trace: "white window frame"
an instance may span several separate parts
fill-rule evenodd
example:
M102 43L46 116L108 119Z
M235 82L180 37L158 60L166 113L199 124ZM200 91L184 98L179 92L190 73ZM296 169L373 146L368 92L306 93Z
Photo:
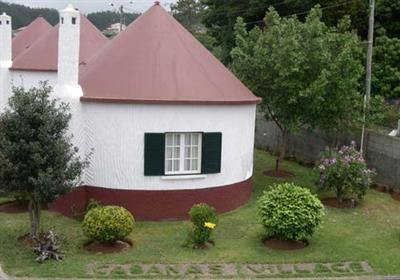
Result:
M179 132L179 133L172 132L170 133L166 133L165 136L165 167L164 169L165 175L186 175L201 174L202 154L202 133L196 132L182 132L184 133ZM167 171L167 162L169 159L167 156L167 139L168 135L180 135L180 143L179 148L180 146L179 163L179 170L175 171ZM197 145L198 149L197 164L197 169L195 170L189 170L185 171L185 150L186 146L185 143L185 139L187 135L192 135L194 134L198 135L198 141Z

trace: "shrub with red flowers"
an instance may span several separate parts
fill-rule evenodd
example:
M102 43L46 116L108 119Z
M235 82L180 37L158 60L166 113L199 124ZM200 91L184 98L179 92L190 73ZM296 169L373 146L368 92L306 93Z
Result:
M356 203L362 199L365 195L367 190L372 183L372 179L375 174L373 170L369 169L361 153L356 150L356 145L353 140L350 146L343 146L338 150L333 150L323 153L318 168L320 175L319 186L321 191L326 191L326 190L335 192L338 201L349 200Z

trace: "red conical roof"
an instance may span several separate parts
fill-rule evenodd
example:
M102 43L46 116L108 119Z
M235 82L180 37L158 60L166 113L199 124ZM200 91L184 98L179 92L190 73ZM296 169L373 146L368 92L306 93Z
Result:
M12 57L13 59L17 56L23 51L28 48L37 40L42 36L44 36L48 31L52 29L52 25L51 25L42 17L38 17L15 36L12 41Z
M86 65L81 67L80 83L83 89L84 95L80 100L84 101L148 103L203 104L234 104L257 103L260 99L254 95L199 42L170 15L160 6L156 4L136 20L99 52L87 61Z
M57 25L39 39L29 48L16 57L12 65L11 69L16 70L47 71L57 71L58 63L58 37L59 29ZM85 17L81 15L80 48L80 63L87 61L90 57L108 42L108 39Z

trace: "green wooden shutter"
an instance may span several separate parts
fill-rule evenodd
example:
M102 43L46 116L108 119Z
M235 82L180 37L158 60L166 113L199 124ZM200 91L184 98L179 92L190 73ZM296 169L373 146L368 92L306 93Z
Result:
M222 133L203 133L202 138L202 174L212 174L221 172L221 162L222 140Z
M165 171L165 133L145 133L145 138L144 161L144 176L157 176L164 175Z

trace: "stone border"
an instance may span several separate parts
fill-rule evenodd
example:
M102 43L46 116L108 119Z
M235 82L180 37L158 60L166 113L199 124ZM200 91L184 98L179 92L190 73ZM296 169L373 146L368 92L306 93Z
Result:
M158 263L106 264L93 262L87 266L87 272L88 276L99 278L138 278L165 279L169 278L178 279L201 278L208 279L237 278L288 278L292 277L301 278L310 277L314 280L316 276L327 277L337 277L346 276L351 277L359 275L361 276L370 275L374 272L373 268L365 261L350 261L348 262L322 263L273 264L247 264L225 263L182 263L178 264Z

